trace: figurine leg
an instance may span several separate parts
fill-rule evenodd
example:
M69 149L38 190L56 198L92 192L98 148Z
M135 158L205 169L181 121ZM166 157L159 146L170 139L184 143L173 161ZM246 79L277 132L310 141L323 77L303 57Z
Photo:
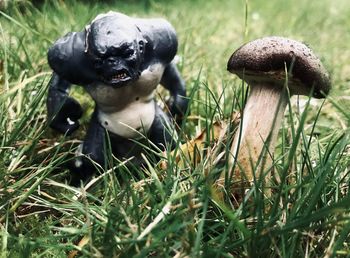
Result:
M82 146L82 154L86 156L77 158L70 167L71 167L72 176L71 185L79 185L81 180L84 181L90 177L95 173L96 169L91 160L103 166L107 165L107 156L105 151L107 150L107 137L109 137L113 154L118 159L122 161L128 158L133 157L132 163L135 165L142 165L142 160L140 154L142 151L142 146L133 141L111 133L107 133L106 129L102 126L100 124L97 117L97 111L95 111L92 117L88 131ZM171 126L169 119L163 111L156 105L156 114L152 125L148 133L148 139L156 145L160 150L165 150L165 147L174 148L176 143L173 136L175 131Z
M140 153L148 154L152 154L143 146L148 144L142 138L139 145L137 140L129 139L116 135L112 133L109 133L112 149L114 156L121 161L131 158L130 162L136 167L144 166L144 161ZM175 147L176 142L173 136L175 132L174 128L172 128L171 123L167 115L162 111L158 105L156 105L156 110L155 117L150 129L147 133L148 140L152 142L159 149L163 151L167 147L171 149ZM155 148L151 145L147 146L151 149ZM158 160L154 157L156 162Z
M169 118L157 104L156 107L156 113L155 118L151 127L149 131L149 135L148 136L150 141L154 143L156 146L162 150L165 150L165 147L170 147L170 150L174 148L176 144L176 139L175 141L174 134L176 133L174 128L173 127L173 126L169 120Z
M92 116L88 130L84 140L82 144L80 152L83 156L77 157L69 166L71 173L71 184L76 186L80 185L80 181L85 181L95 174L96 168L93 162L96 162L104 168L108 168L108 152L111 151L118 160L123 161L129 158L132 158L131 162L136 166L142 164L140 154L142 150L142 146L137 144L133 141L107 131L100 123L98 119L98 113L96 110Z

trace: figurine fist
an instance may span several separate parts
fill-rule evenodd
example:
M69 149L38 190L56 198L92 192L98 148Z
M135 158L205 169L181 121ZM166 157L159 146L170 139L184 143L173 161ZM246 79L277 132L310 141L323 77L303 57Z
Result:
M64 134L70 135L72 133L77 129L78 129L79 125L80 125L78 119L82 117L83 111L80 105L77 101L70 97L66 97L68 98L65 98L64 103L58 112L50 123L50 127Z
M188 107L188 102L189 102L188 98L184 97L185 96L176 95L175 97L171 98L168 104L171 115L175 117L176 115L177 119L182 119L186 112Z

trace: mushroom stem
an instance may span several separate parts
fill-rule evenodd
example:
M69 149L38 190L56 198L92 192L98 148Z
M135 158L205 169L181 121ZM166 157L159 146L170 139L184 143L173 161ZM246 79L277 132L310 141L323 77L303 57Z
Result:
M253 180L255 175L257 177L265 170L271 167L272 163L273 154L278 133L283 117L286 106L288 102L288 95L286 89L277 85L266 83L251 84L250 94L244 109L241 124L235 136L231 149L231 155L229 159L229 177L233 183L232 187L236 188L237 184L244 188L249 186ZM231 193L237 192L238 189L231 189ZM233 172L232 169L236 160L236 166ZM266 175L265 181L270 178L270 175Z

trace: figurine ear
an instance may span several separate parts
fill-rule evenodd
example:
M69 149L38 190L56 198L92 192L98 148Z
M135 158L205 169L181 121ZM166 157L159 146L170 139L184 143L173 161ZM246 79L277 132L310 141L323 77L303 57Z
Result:
M141 31L140 27L135 24L136 27L139 33L139 37L140 37L138 41L139 49L140 53L143 53L145 48L145 45L148 43L146 39L144 38L142 34L142 29Z
M143 53L144 49L144 46L145 44L143 40L139 40L138 45L139 45L139 49L140 53Z
M85 47L84 52L87 53L89 48L88 39L88 37L90 33L91 29L90 26L91 28L90 24L88 25L86 25L85 28L85 43L84 41Z
M148 43L146 39L141 39L138 41L139 49L140 53L143 53L145 49L145 45Z

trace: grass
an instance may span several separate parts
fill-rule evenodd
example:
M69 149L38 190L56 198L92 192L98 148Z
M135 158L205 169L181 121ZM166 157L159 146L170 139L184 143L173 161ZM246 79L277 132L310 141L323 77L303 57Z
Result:
M222 0L208 1L109 1L102 3L69 0L45 2L36 7L25 0L1 10L0 19L0 93L0 249L1 257L65 257L77 250L81 257L123 257L128 256L185 257L350 257L350 205L349 184L350 150L349 112L350 104L350 51L348 47L350 21L348 17L350 4L347 0L293 1L226 1ZM167 166L163 169L151 162L145 169L128 168L114 160L114 165L121 167L120 177L111 171L104 171L84 188L74 188L64 183L68 172L62 166L71 156L88 125L88 114L83 118L81 130L68 138L50 131L46 123L45 96L50 73L46 58L47 49L53 41L67 32L80 30L95 16L110 9L141 17L165 16L176 28L179 38L179 67L192 95L191 115L187 118L179 140L185 141L194 137L203 129L209 137L215 121L229 121L232 112L242 109L245 93L241 81L226 71L226 63L231 53L246 41L268 35L280 35L307 42L322 59L332 75L333 90L326 100L310 100L306 97L292 97L281 129L274 162L275 184L271 196L264 197L262 181L258 180L239 205L229 202L222 202L212 187L215 177L226 169L225 158L215 161L220 154L227 158L228 144L233 132L226 134L227 139L219 145L208 142L204 151L195 152L201 159L196 163L186 160L179 166L171 154L167 152ZM86 110L91 110L92 101L79 89L73 92L80 100Z

